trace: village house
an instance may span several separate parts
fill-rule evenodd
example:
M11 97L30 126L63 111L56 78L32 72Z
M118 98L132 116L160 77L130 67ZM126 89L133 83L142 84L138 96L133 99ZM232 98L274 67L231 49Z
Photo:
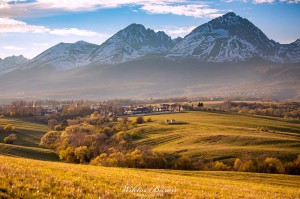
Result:
M134 107L136 108L132 108L129 110L125 111L125 114L129 115L142 114L147 114L151 112L151 110L147 107Z
M165 112L169 111L170 105L168 104L160 104L160 105L153 108L153 111L156 112Z

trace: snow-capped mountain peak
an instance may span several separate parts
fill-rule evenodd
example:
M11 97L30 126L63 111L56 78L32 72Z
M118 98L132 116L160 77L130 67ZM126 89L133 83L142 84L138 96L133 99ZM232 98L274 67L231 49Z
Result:
M248 20L239 16L231 12L212 20L198 27L189 34L180 42L175 45L170 51L168 57L178 58L187 57L194 57L206 62L230 62L245 61L255 57L260 57L267 60L283 62L288 60L277 54L280 50L280 44L271 40L258 28Z
M53 67L60 71L63 71L87 65L91 63L89 59L90 54L98 48L98 45L93 44L83 41L77 41L79 42L71 43L64 43L62 42L56 45L45 51L30 61L28 65L31 67L34 66L40 66L38 67L48 66Z
M92 54L91 59L93 62L100 63L121 63L133 59L138 58L145 55L155 53L163 53L167 51L174 46L174 41L167 35L163 31L156 32L150 29L146 29L143 25L137 24L132 24L124 29L119 31L100 46L96 52Z
M20 56L13 56L7 57L3 59L0 59L0 74L4 74L12 71L17 69L23 64L29 61L30 60L26 58L22 55L18 55Z
M300 38L298 39L291 44L300 45Z

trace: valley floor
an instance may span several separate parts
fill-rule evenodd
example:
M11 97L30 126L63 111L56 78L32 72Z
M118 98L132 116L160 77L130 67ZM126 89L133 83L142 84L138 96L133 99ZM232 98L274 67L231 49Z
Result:
M145 197L150 198L158 197L167 198L257 198L291 198L295 199L300 198L300 176L280 175L249 173L205 171L152 170L117 168L111 168L51 162L47 162L22 158L17 158L0 156L0 198L141 198ZM130 192L133 187L140 189L135 192Z

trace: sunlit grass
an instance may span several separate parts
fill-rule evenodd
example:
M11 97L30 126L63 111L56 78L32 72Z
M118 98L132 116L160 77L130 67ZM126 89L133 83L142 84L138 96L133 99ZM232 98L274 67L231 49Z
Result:
M155 170L128 169L122 168L110 168L49 162L0 156L0 197L25 198L100 198L131 198L135 198L144 196L140 193L121 193L125 185L134 186L138 186L147 189L157 186L170 189L176 189L176 193L160 195L166 198L269 198L300 198L300 176L295 176L248 173L228 172L218 172ZM148 196L152 194L147 192Z
M188 112L185 113L158 115L151 116L153 122L147 123L138 127L142 129L141 134L142 139L136 141L136 145L142 144L151 145L157 151L169 153L182 153L194 155L200 158L211 159L224 159L245 156L252 156L256 157L260 155L273 156L288 160L293 158L300 153L300 122L291 121L279 118L259 116L243 115L234 113L202 112ZM162 123L167 119L173 119L189 123L188 124L178 125L167 125ZM265 127L270 130L267 132L258 131L258 127Z
M0 118L0 127L10 123L16 127L16 133L17 139L13 145L9 144L4 144L4 138L10 134L11 132L0 131L0 154L5 155L19 157L23 157L42 160L58 161L58 157L53 150L41 148L39 145L41 137L48 131L51 129L46 125L41 124L33 122L31 118L22 119L14 118Z

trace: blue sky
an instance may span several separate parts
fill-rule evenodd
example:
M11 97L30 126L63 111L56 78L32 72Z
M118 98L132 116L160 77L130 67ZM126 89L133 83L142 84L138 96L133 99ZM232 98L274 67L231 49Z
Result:
M9 56L22 54L28 58L32 58L52 46L60 42L75 42L79 40L83 40L91 43L100 44L121 29L133 23L140 23L147 27L157 31L162 30L174 38L178 36L184 36L198 26L216 17L232 11L241 16L248 19L263 31L269 38L282 43L291 43L300 37L300 0L216 0L212 1L186 0L75 0L0 0L0 59Z

